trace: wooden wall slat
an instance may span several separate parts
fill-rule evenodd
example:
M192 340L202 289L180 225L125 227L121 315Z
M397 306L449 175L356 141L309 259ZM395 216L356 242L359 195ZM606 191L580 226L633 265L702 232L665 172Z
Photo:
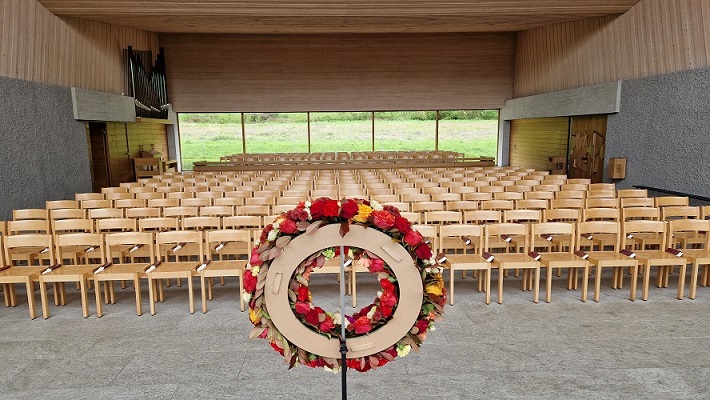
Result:
M165 48L169 98L177 112L228 112L402 110L492 108L502 107L505 100L512 97L512 72L514 60L515 34L422 34L410 35L160 35L160 43Z
M0 75L15 78L115 93L123 93L123 63L121 50L129 45L142 50L152 50L155 56L159 48L158 37L155 33L74 18L56 17L35 0L0 0Z
M556 118L542 118L515 120L511 121L510 132L510 165L519 166L525 168L534 168L540 170L548 170L548 156L566 156L568 147L569 133L569 118L564 117Z
M672 0L666 1L642 0L624 15L616 16L598 17L517 32L514 95L518 97L569 89L617 80L622 80L710 66L710 0Z

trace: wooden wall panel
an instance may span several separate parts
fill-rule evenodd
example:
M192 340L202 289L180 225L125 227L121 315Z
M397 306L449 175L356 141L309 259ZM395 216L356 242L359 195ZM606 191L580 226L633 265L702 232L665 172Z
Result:
M526 168L534 168L538 170L548 170L548 156L566 156L568 147L569 129L569 118L564 117L546 118L512 120L510 128L510 165Z
M74 18L56 17L35 0L0 0L0 75L9 77L120 94L124 91L122 49L130 45L142 50L152 50L156 55L159 47L157 34L125 27Z
M134 171L131 159L140 155L141 148L148 151L153 148L157 151L162 153L164 159L168 160L168 148L166 128L166 124L142 123L127 123L111 122L107 124L107 136L109 160L111 171L111 186L117 186L122 182L127 182L133 180Z
M496 34L345 35L160 35L160 41L166 56L169 98L177 112L226 112L420 110L443 109L501 108L505 100L512 96L512 86L515 35L511 33Z
M515 71L515 97L519 97L586 86L616 80L622 80L710 66L710 0L643 0L622 16L601 17L554 25L519 32L517 37Z

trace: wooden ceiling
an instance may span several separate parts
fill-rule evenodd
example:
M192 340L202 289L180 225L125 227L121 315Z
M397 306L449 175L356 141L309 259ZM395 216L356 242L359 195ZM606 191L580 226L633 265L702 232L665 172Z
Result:
M441 0L431 1L409 0L141 0L37 0L56 15L94 20L156 32L227 33L260 34L293 33L380 33L486 32L519 31L541 26L593 17L624 13L641 0Z

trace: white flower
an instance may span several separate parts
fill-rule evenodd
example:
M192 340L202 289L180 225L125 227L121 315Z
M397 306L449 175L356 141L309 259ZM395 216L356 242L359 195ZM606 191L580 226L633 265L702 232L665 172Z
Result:
M251 293L247 292L244 292L242 296L242 297L245 302L249 302L250 301L252 296Z
M381 298L381 297L383 293L383 291L381 290L377 292L377 298Z
M312 204L310 200L306 200L304 204L305 206L305 208L309 208L313 205Z
M270 231L268 235L267 240L270 241L276 240L277 236L278 238L279 230L277 229L273 229L275 230Z
M342 325L342 317L340 313L341 312L336 312L332 314L332 318L335 325Z
M433 265L437 264L437 260L432 256L429 260L429 264L432 265Z
M372 309L367 313L367 317L370 319L372 319L376 311L377 307L372 307Z
M383 210L383 206L378 202L374 200L371 200L370 205L371 208L376 211L380 211Z
M409 353L411 350L411 345L405 345L403 346L398 344L397 347L397 355L400 357L406 357Z
M251 269L252 275L256 276L259 272L260 271L260 267L258 266L252 266Z
M433 324L435 323L431 323L429 324L427 329L430 331L435 331L436 329L435 325Z
M325 371L327 371L332 373L337 374L340 372L340 368L339 367L335 368L331 368L326 365L326 366L323 367Z
M275 221L272 225L274 229L274 230L278 230L280 228L280 224L281 220L276 220L278 221Z
M426 267L428 268L425 268L425 272L428 273L432 273L432 269L430 267Z

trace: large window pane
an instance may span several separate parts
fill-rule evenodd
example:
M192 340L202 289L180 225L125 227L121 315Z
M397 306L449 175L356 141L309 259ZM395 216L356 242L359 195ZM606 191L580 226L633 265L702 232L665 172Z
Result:
M446 151L453 151L464 153L466 157L477 157L482 156L495 157L497 153L498 119L498 110L465 110L461 111L440 111L439 132L439 150Z
M220 157L236 153L242 153L241 114L237 113L223 113L195 114L182 113L178 114L180 130L180 142L183 170L192 170L194 161L219 161Z
M307 134L307 113L245 113L245 127L246 149L247 153L295 153L300 152L304 153L308 151Z
M436 113L433 111L409 111L405 112L375 112L375 151L402 151L435 150L435 135Z
M310 114L311 122L311 148L312 152L320 152L337 151L342 152L365 151L371 151L372 147L372 125L370 112L319 112Z

